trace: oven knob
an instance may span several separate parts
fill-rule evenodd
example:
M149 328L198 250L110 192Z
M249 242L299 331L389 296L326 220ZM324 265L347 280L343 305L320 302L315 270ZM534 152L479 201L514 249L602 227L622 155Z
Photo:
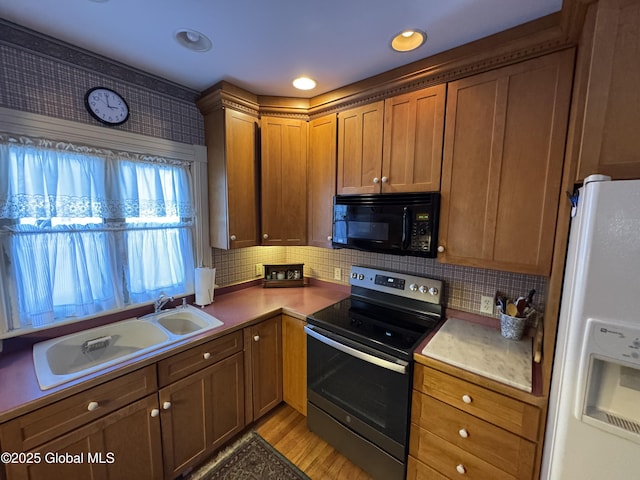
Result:
M409 289L414 292L418 290L418 286L414 283L413 283L409 285Z
M437 295L439 292L437 288L433 287L432 287L428 290L431 295Z
M351 278L353 278L353 279L357 278L357 273L353 272L351 274Z
M428 290L426 286L423 285L419 287L419 292L421 293L426 294Z
M358 279L360 280L364 280L365 277L364 274L363 275L362 273L358 275Z

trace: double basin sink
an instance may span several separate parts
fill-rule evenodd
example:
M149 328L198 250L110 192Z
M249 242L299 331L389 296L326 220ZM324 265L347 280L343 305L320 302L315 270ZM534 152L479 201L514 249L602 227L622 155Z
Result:
M88 374L141 355L197 334L220 327L224 323L216 318L201 311L195 307L188 305L134 319L126 320L38 343L33 346L33 355L36 374L41 389L46 390Z

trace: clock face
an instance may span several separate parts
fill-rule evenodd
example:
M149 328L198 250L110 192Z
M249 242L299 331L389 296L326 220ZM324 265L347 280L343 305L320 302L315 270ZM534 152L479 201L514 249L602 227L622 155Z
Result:
M129 116L129 109L125 100L116 92L107 88L101 87L97 87L89 90L85 96L85 105L90 114L100 122L110 125L119 125L125 122Z

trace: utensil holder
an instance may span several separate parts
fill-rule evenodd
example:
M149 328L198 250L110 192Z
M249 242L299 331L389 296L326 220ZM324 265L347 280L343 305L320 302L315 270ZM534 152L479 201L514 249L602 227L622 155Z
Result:
M504 313L501 313L501 320L500 324L501 328L501 334L504 338L512 340L520 340L522 337L527 323L528 317L513 317L508 315Z

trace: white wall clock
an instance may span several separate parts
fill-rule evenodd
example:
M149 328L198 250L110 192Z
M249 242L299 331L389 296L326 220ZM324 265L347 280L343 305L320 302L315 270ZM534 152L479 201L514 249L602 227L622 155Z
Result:
M127 103L121 95L113 90L103 87L94 87L87 91L85 95L85 105L88 111L95 119L104 124L113 126L123 124L129 117L129 108Z

